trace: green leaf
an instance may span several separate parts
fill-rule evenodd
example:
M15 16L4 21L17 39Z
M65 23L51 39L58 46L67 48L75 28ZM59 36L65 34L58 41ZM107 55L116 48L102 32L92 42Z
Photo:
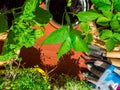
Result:
M70 7L72 3L72 0L68 0L67 5L67 7Z
M116 29L120 28L120 25L118 19L118 14L114 15L110 23L110 25L113 30Z
M91 44L91 43L93 39L92 40L92 36L93 35L89 34L85 36L84 40L87 44Z
M105 11L109 11L111 8L111 1L109 0L91 0L94 5L100 10Z
M99 17L96 22L98 24L102 26L108 26L109 24L110 19L109 21L109 19L103 16L101 17Z
M100 32L100 39L104 40L112 37L113 35L112 31L108 30L104 30Z
M118 11L120 11L120 0L112 0L113 4L113 7Z
M34 21L35 19L38 23L43 24L47 24L52 17L52 16L48 11L43 9L39 7L38 7L34 13L35 14Z
M67 38L69 34L68 31L68 27L66 26L62 26L62 27L56 30L49 35L42 43L43 44L53 44L62 42Z
M102 14L103 12L103 16L104 16L110 20L111 20L112 16L113 18L113 13L110 11L103 11Z
M88 23L82 22L80 23L80 27L82 30L82 32L89 33L90 31L90 27Z
M106 47L108 51L112 51L114 49L116 42L111 38L107 40L106 43Z
M4 15L0 14L0 33L1 33L7 30L8 28L8 23L6 19L5 20Z
M75 29L72 29L69 34L70 34L70 38L71 38L72 45L75 51L79 51L86 52L88 53L89 51L88 47L84 40L81 39L81 32Z
M74 50L77 51L89 53L89 49L87 44L86 44L84 40L83 41L80 37L76 36L73 36L75 37L73 42L72 42Z
M75 35L81 37L81 33L82 34L79 30L72 28L71 27L70 32L71 35Z
M101 16L102 15L96 12L90 11L84 12L82 11L77 14L78 18L80 21L84 21L85 22L94 20Z
M120 28L116 28L118 29L114 29L115 34L116 33L120 33Z
M69 36L62 44L59 50L57 55L58 57L58 59L63 55L69 51L71 50L72 46L71 40Z
M114 32L113 37L120 42L120 34L119 33L115 33Z

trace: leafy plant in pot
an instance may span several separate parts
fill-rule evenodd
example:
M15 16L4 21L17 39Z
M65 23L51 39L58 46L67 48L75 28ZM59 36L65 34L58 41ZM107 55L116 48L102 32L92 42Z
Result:
M47 37L42 43L42 45L45 44L54 44L61 43L60 49L59 50L57 54L59 60L60 58L60 57L72 49L74 49L76 51L83 52L87 52L88 54L89 50L88 47L86 43L88 43L92 41L88 41L86 36L80 32L80 30L75 29L74 26L75 25L79 23L77 16L77 13L82 10L82 11L86 11L89 7L89 4L88 0L59 0L58 1L54 0L46 0L46 3L48 11L53 15L53 21L59 25L60 25L60 28L58 28ZM78 9L76 11L76 13L74 9ZM90 35L89 33L89 37L91 37ZM56 5L56 6L54 5L55 3ZM86 7L87 5L88 7Z
M4 21L2 22L0 22L0 27L1 25L0 32L3 36L5 32L6 32L4 40L4 46L3 44L2 54L0 56L0 61L8 61L15 60L19 58L19 53L21 48L24 46L28 48L28 47L32 47L35 43L37 38L42 36L44 33L44 28L45 24L47 24L51 18L51 14L47 11L39 7L39 6L42 2L42 0L26 0L22 6L21 7L13 8L9 10L9 9L2 10L2 12L0 14L0 21ZM5 17L6 17L7 14L12 14L14 18L12 22L12 25L8 27L8 23ZM2 39L3 37L1 35L1 37ZM8 3L10 3L9 1Z

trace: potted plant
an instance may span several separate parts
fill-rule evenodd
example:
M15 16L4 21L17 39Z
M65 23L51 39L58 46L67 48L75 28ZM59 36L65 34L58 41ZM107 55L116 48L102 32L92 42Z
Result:
M80 11L87 11L89 8L89 1L87 0L83 1L77 0L73 1L75 0L70 0L66 1L62 0L63 1L59 0L58 1L52 0L46 0L46 3L48 11L53 15L53 21L59 25L61 26L55 30L47 37L45 39L42 43L42 45L45 44L49 44L62 43L57 54L58 58L58 61L62 55L63 56L66 53L72 49L76 50L74 51L83 52L87 52L88 54L89 50L88 47L86 43L87 43L91 42L91 39L89 39L90 41L88 41L88 40L89 36L91 38L91 37L90 33L87 37L86 35L81 33L81 31L76 29L75 27L74 29L74 25L80 24L79 23L79 21L77 17L77 13ZM53 5L56 4L56 6ZM61 5L63 6L58 6ZM85 43L84 41L85 39Z
M15 8L11 8L7 10L7 7L5 10L1 10L0 17L0 27L1 25L0 31L1 35L3 35L6 37L1 36L3 41L4 41L3 49L2 50L2 54L0 56L0 61L11 61L13 59L15 60L19 58L19 54L22 47L24 46L28 48L29 47L33 46L35 43L37 38L42 36L44 32L43 28L45 24L47 24L51 17L51 14L47 11L39 7L40 3L42 3L42 1L40 0L26 0L22 6ZM13 15L14 19L13 17L12 25L8 25L8 23L6 19L8 18L7 15L9 14ZM8 3L10 3L9 1Z

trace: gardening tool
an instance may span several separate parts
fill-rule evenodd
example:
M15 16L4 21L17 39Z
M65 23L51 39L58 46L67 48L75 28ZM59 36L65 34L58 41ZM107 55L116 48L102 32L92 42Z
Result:
M118 60L120 58L118 51L116 55L116 53L117 52L107 52L106 54L106 51L98 47L94 46L89 45L91 46L89 46L90 50L90 54L89 56L87 55L83 57L86 59L92 59L86 62L88 70L93 73L90 75L92 76L88 75L87 80L88 81L96 85L95 89L93 90L120 90L120 70L116 67L120 66L120 65L116 63L119 63L116 61L118 61L117 59L114 63L114 64L113 66L113 61L108 59L107 57L111 58L113 59L117 57ZM114 53L115 55L113 55Z
M112 64L113 65L118 66L116 67L120 67L120 51L116 51L106 52L106 50L96 46L89 45L90 53L90 57L92 57L92 59L96 59L94 58L99 59L100 59L104 61L104 60Z

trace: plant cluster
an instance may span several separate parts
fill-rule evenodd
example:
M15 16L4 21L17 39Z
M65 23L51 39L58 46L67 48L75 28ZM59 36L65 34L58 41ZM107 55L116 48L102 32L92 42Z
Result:
M86 81L79 81L74 77L63 74L59 76L58 77L55 81L53 80L54 83L51 83L51 89L54 90L92 90L92 87L87 85L88 84L84 82Z
M49 90L49 84L46 78L46 80L45 80L43 75L39 72L35 70L32 68L26 68L28 69L22 68L22 69L10 66L9 65L9 69L5 69L7 70L1 72L0 77L0 89L3 90L18 90L16 89L21 90Z
M112 51L116 45L119 45L120 43L120 6L119 8L120 4L120 1L118 0L91 0L91 1L93 4L94 5L94 9L89 10L85 12L82 12L82 11L77 14L78 18L81 23L80 22L80 26L84 32L88 31L88 27L90 30L90 27L88 23L88 22L92 21L96 23L97 29L99 33L100 40L103 40L105 43L105 45L108 51Z
M42 36L44 32L41 28L42 26L43 28L45 24L47 24L51 17L51 14L47 11L39 7L39 6L41 2L41 0L26 0L26 1L22 7L14 8L3 13L0 13L0 24L1 28L0 29L0 33L4 32L4 31L8 30L8 34L6 40L5 39L3 48L2 52L2 55L0 55L0 60L7 60L19 58L18 57L17 51L21 49L23 46L28 47L29 47L33 46L36 41L37 38ZM14 15L14 21L13 19L12 24L10 28L8 28L8 23L6 19L4 17L7 13L11 13ZM15 13L16 9L17 10L20 10L20 12ZM35 26L40 28L32 28L32 26ZM15 12L13 13L11 12Z

